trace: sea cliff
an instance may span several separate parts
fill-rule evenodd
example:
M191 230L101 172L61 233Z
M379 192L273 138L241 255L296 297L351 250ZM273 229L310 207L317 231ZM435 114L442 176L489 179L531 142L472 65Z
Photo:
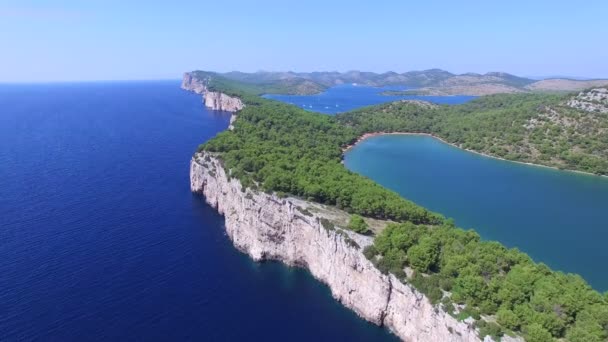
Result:
M223 111L234 112L241 110L244 106L243 102L238 97L232 97L220 92L210 91L205 80L200 80L190 73L186 72L184 75L182 81L181 88L202 95L205 106L211 109Z
M191 191L204 195L208 203L224 215L226 232L236 247L256 260L278 260L288 265L307 268L315 278L328 285L334 298L366 320L389 329L404 341L480 341L472 325L457 320L429 301L426 297L411 286L401 282L392 275L382 274L362 253L364 247L373 243L371 238L335 227L327 229L321 222L321 216L301 208L301 200L284 198L242 187L238 179L228 177L229 171L224 169L223 163L212 154L202 151L193 157L190 168Z

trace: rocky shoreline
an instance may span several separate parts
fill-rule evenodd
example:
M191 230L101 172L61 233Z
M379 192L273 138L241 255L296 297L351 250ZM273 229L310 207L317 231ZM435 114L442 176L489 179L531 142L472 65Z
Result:
M281 198L275 195L244 188L238 179L229 177L230 171L225 169L223 163L215 154L203 151L194 154L190 164L190 182L192 192L203 195L208 203L224 216L226 233L236 248L247 254L255 261L274 260L292 266L305 268L317 279L328 286L334 298L365 320L388 329L404 341L431 341L466 342L481 341L472 319L459 321L437 305L432 304L424 294L390 274L383 274L363 255L363 249L373 243L372 237L357 234L333 224L328 227L322 221L332 218L325 213L312 210L317 204L293 198ZM186 73L181 87L204 96L209 92L206 85ZM232 113L229 129L232 129L237 116L238 106L230 107ZM379 132L362 135L354 144L372 136L384 134L404 134ZM521 337L502 336L503 342L523 342ZM217 103L204 100L206 105L213 109L218 109ZM486 336L483 342L492 342L493 338ZM336 208L330 207L332 211L340 211ZM345 216L349 213L339 212ZM220 104L219 108L227 108Z
M191 73L187 72L183 76L181 88L202 95L205 106L213 110L232 112L238 111L244 108L243 102L238 97L232 97L220 92L210 91L205 80L200 80Z
M221 161L210 153L202 152L193 157L190 167L191 191L204 195L207 202L225 216L225 231L236 247L256 260L277 260L291 266L307 268L315 278L328 285L334 298L366 320L378 325L386 327L404 341L480 341L473 324L458 321L436 305L432 304L426 297L411 286L401 282L392 275L382 274L363 254L363 248L372 243L372 239L337 227L326 228L321 222L322 217L301 208L301 201L296 205L293 200L244 188L236 178L229 179Z

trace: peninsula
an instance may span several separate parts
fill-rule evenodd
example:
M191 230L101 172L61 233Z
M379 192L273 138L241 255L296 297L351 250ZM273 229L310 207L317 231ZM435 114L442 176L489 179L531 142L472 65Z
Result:
M221 80L215 79L216 86L229 92L233 89L240 89L251 94L286 94L307 95L319 93L333 86L344 84L355 84L378 87L389 86L402 86L413 89L402 91L386 91L385 95L401 95L405 94L424 95L468 95L479 96L504 93L561 92L579 91L593 87L608 86L608 79L584 80L575 80L560 78L552 78L539 81L502 72L490 72L485 74L469 73L457 75L440 69L431 69L420 71L411 71L403 73L392 72L380 73L356 71L341 72L313 72L309 73L289 72L266 72L262 71L254 73L232 72L219 74L201 71L195 71L184 77L185 84L195 79L204 80L214 75L219 76ZM200 87L192 87L193 91L199 91Z
M336 299L366 320L388 328L403 340L422 341L458 341L503 340L551 341L558 338L573 341L604 341L608 336L608 296L596 292L579 276L553 271L515 249L508 249L498 243L482 241L476 232L462 230L440 215L429 211L364 177L348 171L341 163L343 149L364 134L376 132L409 132L432 133L462 147L503 156L507 159L562 163L568 168L605 174L605 111L605 88L599 88L570 95L523 94L491 96L451 108L423 103L402 102L371 107L333 117L315 113L258 97L267 92L289 93L311 91L308 81L247 79L248 74L236 73L227 76L210 72L194 72L185 74L183 87L203 95L206 106L236 112L231 128L199 147L190 164L191 191L202 193L210 204L225 216L227 232L235 246L257 260L278 260L287 264L306 268L318 279L328 285ZM546 147L566 151L556 158L543 158L542 143L559 136L557 146ZM469 129L477 120L478 126L472 134Z

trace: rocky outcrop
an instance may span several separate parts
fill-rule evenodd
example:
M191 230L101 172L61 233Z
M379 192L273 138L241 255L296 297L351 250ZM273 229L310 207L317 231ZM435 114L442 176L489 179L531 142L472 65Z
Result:
M237 118L237 115L234 113L233 113L230 118L228 129L229 130L233 130L234 128L234 124Z
M580 93L575 97L569 100L566 104L570 107L593 113L608 113L608 88L595 88Z
M214 110L233 112L243 109L244 105L240 99L236 97L232 97L220 92L210 91L207 86L208 80L202 80L198 78L192 73L185 73L182 80L181 88L202 95L205 106Z
M204 94L207 90L206 82L197 78L191 72L186 72L183 76L181 86L182 89L186 90L191 91L198 94Z
M324 227L317 215L301 208L294 199L284 198L244 188L236 178L229 179L221 161L209 153L203 152L193 156L190 169L191 191L205 195L207 202L224 215L227 234L236 247L256 260L278 260L288 265L306 267L315 278L328 285L334 298L363 318L378 325L385 326L405 341L480 341L472 325L458 321L436 305L432 305L426 297L409 285L403 283L392 275L384 275L363 255L362 250L373 242L371 238L333 227Z
M240 99L233 97L227 95L219 92L213 92L207 91L203 96L203 100L206 106L212 109L217 110L223 111L234 112L241 110L244 106Z

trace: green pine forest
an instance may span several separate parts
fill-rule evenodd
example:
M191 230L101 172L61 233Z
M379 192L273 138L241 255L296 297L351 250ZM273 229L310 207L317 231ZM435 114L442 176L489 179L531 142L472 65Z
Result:
M207 73L203 73L210 89L241 97L247 106L239 112L233 131L224 131L198 148L218 154L232 176L239 179L243 186L284 196L289 195L337 207L354 215L349 226L358 231L368 232L358 216L393 221L375 237L374 244L363 251L380 271L393 274L426 294L429 299L461 320L473 316L482 336L522 335L530 342L564 340L576 342L606 341L608 337L608 293L603 295L591 288L580 276L553 271L516 249L509 249L496 242L482 241L476 232L455 227L451 220L429 211L364 177L347 170L341 162L344 147L355 142L360 135L369 132L419 132L433 134L461 147L509 159L603 174L608 174L608 120L597 113L590 122L582 113L563 107L564 95L523 94L486 96L463 105L449 107L400 102L366 108L333 117L305 111L296 107L258 97L267 90Z
M569 107L563 104L572 95L542 94L505 94L485 96L465 104L454 106L422 106L414 102L396 102L383 105L364 108L339 115L338 118L341 123L354 129L360 134L371 132L414 132L431 134L462 148L509 160L536 164L603 175L608 174L608 113L583 112Z

